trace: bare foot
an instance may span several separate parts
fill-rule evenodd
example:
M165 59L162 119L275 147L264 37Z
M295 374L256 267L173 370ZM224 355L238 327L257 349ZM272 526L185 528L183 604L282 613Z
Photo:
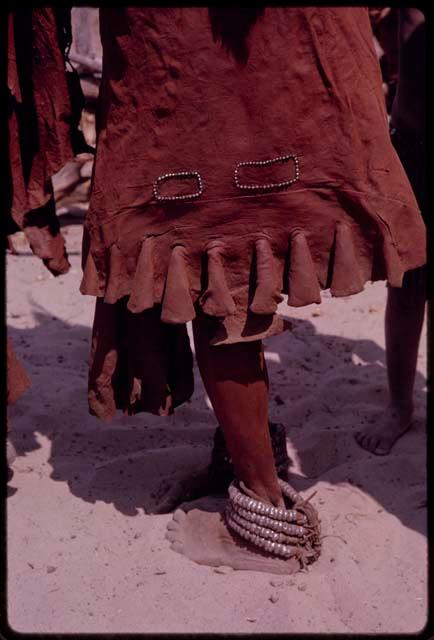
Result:
M364 449L376 455L385 455L389 454L396 441L412 427L412 408L404 412L390 406L383 415L381 419L374 424L366 427L362 430L355 433L355 441Z
M12 442L11 442L8 437L7 442L7 462L8 466L11 466L16 459L17 457L17 453L15 448Z
M178 509L167 526L166 538L170 541L172 549L199 564L218 567L227 566L237 570L244 570L259 571L277 574L291 574L300 570L300 562L296 558L283 559L269 555L235 535L226 526L222 512L210 512L193 509L187 513Z

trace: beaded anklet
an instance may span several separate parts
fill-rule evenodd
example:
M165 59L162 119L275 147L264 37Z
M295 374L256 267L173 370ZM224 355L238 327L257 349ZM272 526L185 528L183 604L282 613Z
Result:
M317 558L320 552L319 527L319 521L315 508L305 500L286 482L279 478L278 480L283 494L293 505L292 509L277 508L242 493L237 482L233 481L229 488L229 501L225 513L228 526L241 537L268 552L284 557L297 556L304 566L306 558L310 561Z

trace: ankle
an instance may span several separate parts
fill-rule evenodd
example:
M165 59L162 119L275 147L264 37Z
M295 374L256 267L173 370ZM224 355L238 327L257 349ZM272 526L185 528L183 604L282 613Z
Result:
M414 408L413 401L405 401L399 400L397 401L391 400L389 404L389 409L397 413L401 419L408 419L412 415Z
M244 491L253 498L279 508L286 508L282 492L278 483L276 481L275 486L269 485L265 485L256 481L252 481L248 487L243 483L242 484Z

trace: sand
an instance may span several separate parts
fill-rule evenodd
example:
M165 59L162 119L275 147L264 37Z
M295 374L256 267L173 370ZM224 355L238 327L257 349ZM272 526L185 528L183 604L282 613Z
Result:
M292 310L282 302L279 310L293 320L293 331L267 340L266 349L271 380L270 419L285 424L294 487L308 493L318 491L312 502L320 511L324 536L322 557L308 571L284 578L263 573L214 569L196 564L170 550L163 533L171 515L149 515L189 474L208 463L215 421L198 374L193 400L168 419L141 414L132 418L119 417L107 425L88 415L86 391L90 332L94 300L79 295L81 219L61 215L72 267L69 274L54 279L26 246L21 233L14 236L19 255L7 255L7 325L16 350L32 380L32 386L10 411L12 440L18 452L7 500L8 620L14 631L32 633L174 633L415 633L424 627L427 617L426 481L425 475L426 327L422 335L415 394L416 428L401 439L388 457L376 457L359 448L352 435L360 426L380 419L387 397L383 327L386 292L384 283L369 284L361 295L335 300L325 291L322 304Z

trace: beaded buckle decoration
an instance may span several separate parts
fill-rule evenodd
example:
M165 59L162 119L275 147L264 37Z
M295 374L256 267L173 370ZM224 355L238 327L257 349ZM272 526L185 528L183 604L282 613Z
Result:
M277 508L258 500L256 500L241 492L236 481L232 482L229 488L229 502L226 508L225 515L228 526L241 537L267 552L286 558L297 557L303 566L308 562L315 560L320 554L320 533L319 520L315 508L305 500L285 481L278 479L283 495L293 503L293 509Z
M181 172L176 172L164 174L158 177L153 184L153 191L155 199L159 201L164 201L185 200L200 197L203 192L203 182L200 173L196 171L183 171ZM185 180L193 177L197 182L197 190L193 193L169 196L164 196L159 193L159 187L162 183L172 179L176 179Z
M286 187L291 185L299 179L300 173L298 156L294 154L289 154L281 156L272 159L260 161L247 161L238 163L234 171L234 178L236 187L240 189L247 190L269 189ZM243 167L250 167L254 166L261 167L269 166L275 164L288 162L292 160L294 167L294 177L288 180L273 183L253 184L246 184L241 182L239 178L239 170Z

